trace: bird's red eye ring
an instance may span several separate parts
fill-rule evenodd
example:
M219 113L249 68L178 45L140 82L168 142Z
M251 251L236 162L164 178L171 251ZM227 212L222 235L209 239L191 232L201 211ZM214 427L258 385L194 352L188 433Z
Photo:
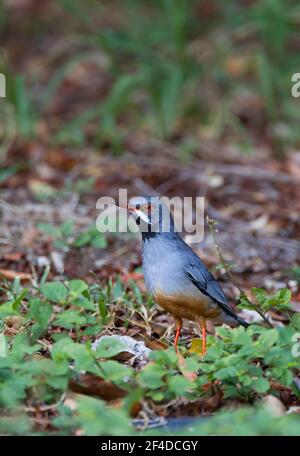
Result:
M146 212L150 213L152 208L152 207L150 203L147 203L142 206L142 210L146 213Z

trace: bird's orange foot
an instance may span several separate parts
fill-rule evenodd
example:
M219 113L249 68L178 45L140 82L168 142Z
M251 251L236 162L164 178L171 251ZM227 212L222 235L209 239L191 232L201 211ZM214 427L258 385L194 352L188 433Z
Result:
M174 341L175 350L177 355L179 354L178 346L178 342L179 340L180 334L182 327L182 321L179 319L175 319L176 329L176 333Z

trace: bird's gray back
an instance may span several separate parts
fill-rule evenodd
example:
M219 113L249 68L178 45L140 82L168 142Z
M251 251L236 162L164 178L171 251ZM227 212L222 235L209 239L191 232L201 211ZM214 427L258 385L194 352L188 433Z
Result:
M143 257L143 270L146 287L150 293L155 295L158 291L170 295L180 293L184 293L190 296L195 296L199 295L199 291L190 280L186 274L188 257L185 247L186 246L176 233L169 234L167 235L161 234L155 235L143 241L143 247L142 251Z

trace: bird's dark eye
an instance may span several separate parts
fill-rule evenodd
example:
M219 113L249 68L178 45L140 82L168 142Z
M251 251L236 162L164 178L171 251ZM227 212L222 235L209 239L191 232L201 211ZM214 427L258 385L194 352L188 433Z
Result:
M139 210L140 208L140 204L136 204L136 209Z

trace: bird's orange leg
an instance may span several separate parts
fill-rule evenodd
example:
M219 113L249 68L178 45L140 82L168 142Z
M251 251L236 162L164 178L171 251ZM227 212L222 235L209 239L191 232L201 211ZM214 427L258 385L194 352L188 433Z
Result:
M176 329L176 333L174 341L174 344L175 348L177 354L178 352L178 342L180 335L180 334L182 327L182 321L181 319L176 317L175 320Z
M207 350L206 349L206 322L205 318L201 317L200 320L200 324L202 332L202 356L205 356Z

